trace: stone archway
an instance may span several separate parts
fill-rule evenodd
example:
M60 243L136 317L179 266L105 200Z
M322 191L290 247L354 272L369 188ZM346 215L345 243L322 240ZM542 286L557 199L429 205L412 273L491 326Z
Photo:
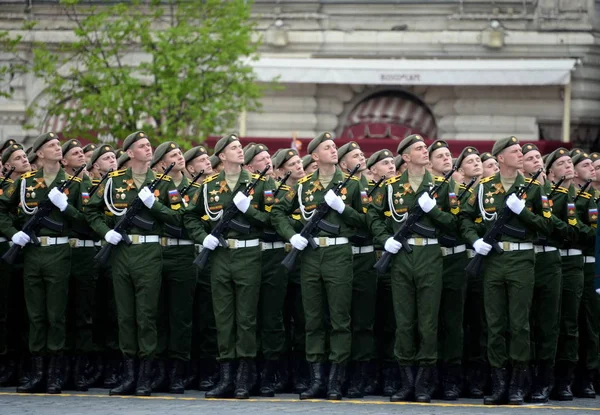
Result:
M420 100L411 94L400 91L383 91L369 96L356 105L350 112L344 124L345 126L340 138L352 140L374 138L390 138L399 140L411 134L419 134L427 138L435 138L437 134L437 127L435 119L430 109Z

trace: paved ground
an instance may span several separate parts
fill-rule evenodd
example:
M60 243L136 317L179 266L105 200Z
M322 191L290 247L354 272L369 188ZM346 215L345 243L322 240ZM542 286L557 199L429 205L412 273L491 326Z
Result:
M328 415L391 414L415 415L420 414L451 415L474 414L528 414L532 415L555 414L600 414L600 399L592 400L578 399L572 402L562 403L552 401L548 404L517 407L491 407L482 405L481 401L471 400L461 400L455 403L437 402L429 404L401 403L391 403L383 398L374 398L359 400L344 400L340 402L318 401L299 401L296 395L280 395L275 398L257 398L244 401L228 400L205 400L201 392L187 391L185 395L154 395L148 398L128 397L109 397L106 390L94 389L86 393L74 393L66 392L59 396L14 394L14 388L0 389L0 415L27 415L31 414L58 415L140 415L209 414L213 415L238 414L307 414L324 413Z

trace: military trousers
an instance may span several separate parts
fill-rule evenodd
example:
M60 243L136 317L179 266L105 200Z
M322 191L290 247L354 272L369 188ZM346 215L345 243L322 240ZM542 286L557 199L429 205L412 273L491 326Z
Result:
M600 331L600 296L596 293L594 288L595 268L595 263L584 263L584 283L581 303L580 308L579 324L580 330L580 358L579 360L581 367L590 370L595 370L600 369L600 363L599 359L600 349Z
M412 246L413 250L410 254L402 250L393 257L391 264L391 276L393 300L396 323L395 356L401 366L409 366L414 365L427 367L436 365L438 356L438 320L442 287L442 258L440 246L436 245Z
M71 275L69 287L69 301L67 313L67 348L78 353L87 353L96 350L93 339L93 322L95 303L96 287L98 276L98 269L97 264L94 258L97 252L95 247L83 247L79 248L72 248L71 255Z
M262 252L262 263L260 293L258 309L258 336L260 340L260 349L265 360L278 360L284 351L285 345L285 328L283 318L283 314L288 282L288 274L285 268L281 264L286 254L284 248L266 250Z
M531 352L532 360L539 362L544 362L553 366L556 353L559 331L560 307L562 277L561 266L562 261L558 250L546 252L540 252L535 254L535 275L534 290L530 320L531 328Z
M464 361L472 365L477 366L486 365L488 361L487 344L488 340L487 329L487 322L485 316L484 298L483 275L467 275L467 289L465 301L465 307L463 323L464 335L463 351L464 353ZM469 249L466 254L469 258Z
M119 329L112 273L112 268L109 264L105 266L99 266L98 273L99 277L96 285L94 317L93 321L94 343L97 347L99 351L107 351L113 354L119 351L119 342L118 333Z
M292 351L304 358L306 349L305 318L304 310L302 302L301 283L299 266L296 266L292 271L288 273L288 284L284 307L284 324L286 332L286 351Z
M213 308L213 304L211 284L211 272L210 261L206 266L201 270L196 267L196 286L194 294L193 309L192 334L192 348L191 355L193 359L216 359L218 355L217 338L217 333Z
M396 322L395 318L392 291L392 283L391 274L389 271L384 273L377 273L377 293L376 306L375 335L375 340L378 358L384 361L390 362L395 361L394 350L396 330ZM381 251L378 251L377 256L379 259Z
M351 311L353 268L352 247L348 244L320 247L314 250L309 248L304 250L301 255L301 279L302 299L306 322L305 328L306 334L306 358L308 362L327 362L327 325L325 307L327 307L330 321L329 344L329 361L333 363L346 363L350 357L352 341L351 326Z
M24 262L24 293L29 321L29 348L31 353L37 355L45 353L58 354L62 352L65 347L66 335L66 316L71 266L71 247L67 244L44 246L35 246L28 244L23 248Z
M368 361L375 357L375 346L374 329L376 310L377 286L377 275L373 268L375 261L375 252L358 254L353 256L353 270L351 316L352 340L351 359L355 361Z
M517 251L505 251L501 256L493 252L484 259L484 302L485 312L488 328L488 358L492 368L506 368L509 362L515 367L526 367L530 358L530 333L529 318L534 286L534 271L535 255L533 249Z
M257 353L257 313L260 285L261 261L261 246L236 249L226 249L218 246L210 255L211 268L211 282L213 305L217 334L219 360L229 360L243 358L255 358Z
M442 293L440 302L438 336L439 334L439 350L438 348L439 359L448 365L458 365L462 364L463 352L464 333L463 329L464 311L468 277L465 270L468 260L466 252L462 252L443 256L442 287Z
M578 360L579 338L579 324L578 317L583 291L584 280L583 269L583 255L562 256L562 285L560 315L560 327L556 360L558 362L567 362L575 364Z
M196 267L192 265L195 255L195 245L186 246L178 246L164 247L162 254L163 259L162 276L162 283L159 297L158 314L158 335L156 356L185 361L189 361L192 343L192 326L194 291L196 287Z
M2 260L0 260L0 356L5 355L8 350L7 336L8 332L8 321L9 299L11 295L14 295L10 290L12 274L11 266ZM9 248L8 242L2 242L0 245L0 256L4 254Z
M113 283L119 329L119 346L125 357L132 358L151 359L155 357L157 345L157 327L156 322L162 270L162 248L159 243L146 243L137 245L131 245L119 244L114 248L111 260Z

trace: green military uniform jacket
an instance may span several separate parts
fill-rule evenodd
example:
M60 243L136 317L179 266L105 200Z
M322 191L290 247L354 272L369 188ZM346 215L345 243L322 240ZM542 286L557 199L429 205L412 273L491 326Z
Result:
M136 198L139 191L134 182L131 168L111 172L106 183L101 185L93 196L83 201L82 209L91 228L102 237L117 224L124 211ZM148 185L156 178L160 178L160 182L154 193L156 201L150 210L143 206L138 216L142 219L152 223L152 228L148 230L134 226L127 230L127 234L150 235L160 235L162 230L161 222L177 226L180 222L180 217L183 211L182 206L182 199L177 189L169 176L157 175L149 168L142 188Z
M579 237L576 245L583 250L583 254L587 256L595 256L595 251L594 246L596 239L596 234L598 210L592 193L586 192L581 192L575 202L576 212L578 217L579 229Z
M9 238L19 231L15 226L13 214L16 207L19 206L18 213L18 222L23 223L33 215L34 210L40 202L48 199L48 194L52 188L57 187L63 182L72 177L61 168L53 182L48 185L44 182L43 169L32 171L24 174L15 182L10 184L2 193L0 197L0 232ZM55 206L48 217L55 222L64 225L61 232L44 227L40 228L35 235L40 236L60 237L69 235L71 231L71 221L82 218L80 211L76 208L80 198L80 178L75 178L65 191L68 199L68 205L63 213Z
M552 226L552 230L548 238L547 243L552 246L562 249L570 248L573 242L577 241L578 235L578 224L576 212L573 202L574 190L572 186L568 188L554 185L547 180L543 187L546 193L549 197L548 199L552 212L551 220Z
M510 194L515 192L519 187L531 182L531 178L525 178L519 172L514 183L507 191L502 187L500 172L494 175L481 180L477 188L462 207L459 215L461 232L464 238L471 244L480 238L481 232L475 222L478 217L482 217L486 232L492 228L495 222L495 216L501 212L505 205L505 200ZM544 191L539 182L534 181L530 189L524 197L526 205L519 216L512 214L507 224L519 230L525 230L524 238L520 239L506 234L501 235L498 241L511 242L536 242L538 232L546 236L552 231L551 219L552 213L550 204Z
M298 184L289 190L285 196L276 204L272 207L271 220L278 233L288 241L297 231L287 217L300 208L301 222L304 226L319 204L324 201L325 194L339 183L345 180L349 176L337 168L330 183L325 188L319 180L319 170L299 180ZM333 225L339 225L340 234L334 235L321 230L312 237L343 237L350 238L359 230L365 230L364 214L362 213L363 205L366 201L361 200L361 190L358 178L352 177L340 191L340 195L346 206L341 215L330 209L323 219Z
M196 243L202 243L204 239L217 224L223 211L228 205L233 203L233 199L236 193L245 189L252 180L257 180L259 176L242 169L237 183L233 190L228 187L224 171L207 178L196 192L184 216L184 222L189 234ZM275 184L271 178L262 177L250 194L251 198L251 203L246 213L238 212L233 219L242 224L250 225L250 234L240 233L230 228L224 238L247 240L262 238L262 229L270 224L268 211L274 202L273 191Z
M375 240L379 245L384 246L387 239L400 229L410 213L418 204L417 200L423 193L428 191L434 186L434 182L441 183L444 179L440 177L433 177L430 172L426 171L421 184L415 192L409 182L409 174L407 169L402 175L391 178L386 181L382 190L376 193L367 212L367 217L370 228ZM445 233L456 233L457 225L457 219L456 215L460 210L459 204L455 194L450 191L448 184L443 184L434 196L437 204L429 213L423 215L419 222L422 226L433 231L436 238ZM413 233L407 237L430 237Z
M183 215L184 209L180 209L182 204L184 208L187 208L191 200L200 187L199 183L193 183L190 185L191 181L187 177L183 176L182 181L176 187L179 194L181 196L181 204L170 204L169 206L176 210L180 210L180 214L178 216L178 225L166 224L162 224L162 230L161 235L169 238L186 239L190 239L183 222Z

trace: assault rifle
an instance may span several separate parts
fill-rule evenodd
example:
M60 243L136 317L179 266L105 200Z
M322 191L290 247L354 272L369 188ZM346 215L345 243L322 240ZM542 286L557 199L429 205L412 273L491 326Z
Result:
M184 231L182 227L177 226L165 223L164 225L164 229L166 233L175 238L180 239L184 238ZM193 177L189 184L182 189L180 193L182 200L192 187L195 182L201 177L205 170L201 170L197 175Z
M435 236L435 231L433 231L433 235L428 235L429 230L418 222L425 213L420 207L417 202L415 206L411 211L403 225L397 230L393 236L394 239L402 244L403 248L406 252L412 252L412 248L408 242L408 236L414 232L421 234L426 234L427 236ZM393 255L389 251L384 251L381 257L376 263L374 267L379 272L383 274L387 271ZM442 185L448 182L457 168L455 164L450 171L444 176L443 181L432 187L427 193L432 197L438 192ZM390 205L390 209L394 209L394 207ZM424 229L420 231L419 227Z
M228 244L223 234L230 228L238 232L250 233L250 226L242 224L233 225L235 216L241 212L232 201L223 211L223 215L210 234L219 240L219 245L224 248L228 248ZM267 172L271 166L267 165L259 174L257 178L250 182L246 188L241 192L245 195L248 196ZM208 260L211 250L207 249L203 249L193 262L201 269L204 268Z
M578 193L574 199L573 203L575 203L582 194L583 193L585 192L590 185L592 180L591 179L587 179L585 183L579 186L580 188Z
M507 205L505 204L502 210L498 216L493 226L486 233L483 237L483 241L491 245L498 254L502 254L504 252L497 239L505 232L507 223L513 215L513 213ZM484 255L475 254L466 268L466 272L471 276L475 276L479 275L483 263ZM543 169L541 168L531 177L531 181L525 185L520 186L515 195L520 199L527 193L537 178L542 173Z
M114 169L110 169L102 176L101 176L100 180L97 184L93 185L88 194L90 198L91 198L102 184L108 177L109 175L113 170Z
M268 229L263 232L263 241L268 243L280 241L278 234L273 229ZM288 171L285 176L281 179L280 184L273 194L273 199L275 199L282 188L290 177L292 173L291 171Z
M320 229L322 230L335 235L339 234L339 225L334 225L324 221L324 217L328 214L331 209L324 199L315 209L309 221L304 226L300 233L300 235L308 240L308 244L314 249L318 248L317 243L313 239ZM291 271L294 267L295 262L300 251L293 247L292 250L287 254L282 263L288 271ZM357 164L349 173L348 177L346 177L344 181L341 181L332 189L335 195L339 195L341 191L347 184L353 175L357 172L361 164Z
M477 177L473 177L470 181L461 192L457 197L457 200L459 201L463 200L462 199L469 191L475 183L477 181Z
M48 198L39 203L36 211L31 218L29 218L22 228L21 230L28 235L33 245L39 246L40 242L36 234L36 233L40 228L45 227L56 232L62 232L64 227L62 223L59 223L53 220L48 217L55 207L55 206ZM17 244L13 244L9 249L2 257L3 260L9 264L13 264L22 247ZM71 184L78 175L82 172L85 167L85 163L73 173L75 174L67 180L63 181L57 188L59 192L63 193Z
M201 170L197 175L193 177L192 181L185 187L181 190L180 194L182 198L188 193L195 182L197 182L204 173L204 170Z
M349 238L352 243L356 246L365 246L369 240L368 236L363 233L359 233L361 234L356 234ZM374 192L378 189L381 184L385 179L385 176L381 176L381 178L375 183L373 188L367 193L367 198L370 198Z
M6 182L10 177L14 171L15 169L14 165L9 171L5 172L5 174L1 182L0 183L0 189L2 189L2 188Z
M119 221L113 230L122 236L122 242L128 245L133 244L127 232L133 225L147 230L151 229L153 224L144 220L138 216L144 206L144 204L138 195L131 203L126 212L122 220ZM106 264L111 254L114 244L106 243L99 251L95 257L95 260L101 265ZM162 179L162 177L156 177L147 188L153 193L158 186ZM168 175L171 169L174 167L175 163L171 163L164 171L164 176Z

